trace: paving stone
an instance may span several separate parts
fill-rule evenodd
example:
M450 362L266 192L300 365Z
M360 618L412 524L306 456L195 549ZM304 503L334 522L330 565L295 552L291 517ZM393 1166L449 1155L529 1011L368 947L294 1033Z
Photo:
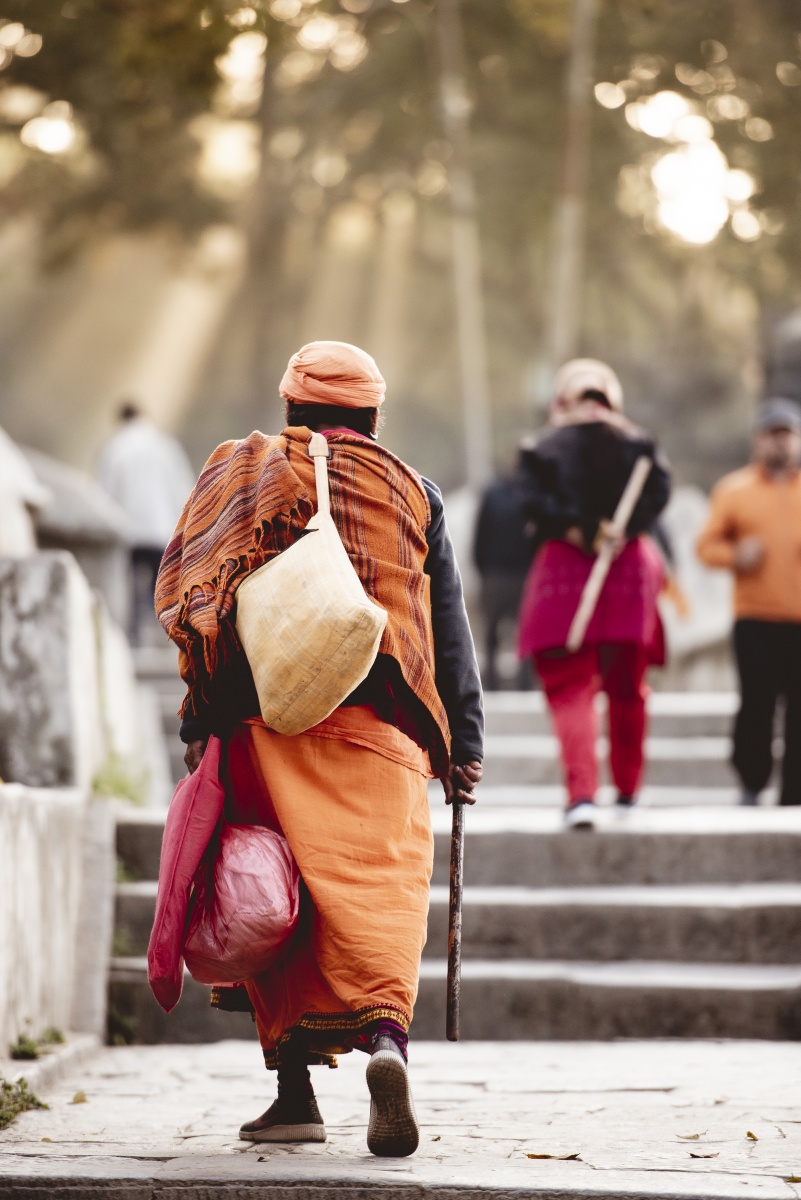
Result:
M658 1197L668 1200L724 1200L749 1196L764 1200L790 1200L799 1189L785 1180L801 1173L801 1044L670 1042L450 1044L411 1043L411 1074L421 1128L421 1148L413 1159L376 1160L365 1151L368 1106L362 1054L344 1057L338 1071L314 1070L314 1083L330 1137L326 1144L310 1146L257 1146L237 1140L237 1125L261 1111L274 1095L274 1081L265 1077L256 1045L226 1041L209 1046L107 1049L45 1095L51 1110L26 1113L0 1135L0 1194L12 1200L89 1200L221 1200L230 1196L277 1200L365 1200L369 1197L451 1200L551 1200L616 1200ZM528 1155L577 1155L575 1159L529 1159ZM87 1104L70 1103L78 1088L87 1093Z

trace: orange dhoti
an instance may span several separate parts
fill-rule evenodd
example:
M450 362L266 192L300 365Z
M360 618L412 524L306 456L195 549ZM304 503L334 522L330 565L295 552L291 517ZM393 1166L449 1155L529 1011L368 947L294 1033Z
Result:
M379 720L371 708L359 706L338 709L328 719L302 735L288 736L269 730L260 719L239 724L229 742L226 817L231 822L265 824L280 831L290 844L305 885L301 923L288 951L278 964L246 984L268 1067L277 1066L280 1050L297 1045L309 1062L332 1062L331 1055L348 1050L383 1019L408 1029L417 993L421 955L426 935L433 846L427 791L428 755L398 729Z

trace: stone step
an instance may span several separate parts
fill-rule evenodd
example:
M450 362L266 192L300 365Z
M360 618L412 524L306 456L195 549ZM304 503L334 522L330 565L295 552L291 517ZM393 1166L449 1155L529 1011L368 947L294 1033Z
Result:
M801 877L801 808L738 808L725 809L658 809L624 812L611 808L599 809L597 830L593 833L563 830L560 813L553 810L473 810L466 813L465 880L472 886L565 887L639 885L728 884L770 882L797 882ZM440 808L432 811L436 847L434 883L448 883L448 813Z
M577 888L466 887L464 895L463 952L466 959L549 959L614 961L627 959L727 963L797 963L801 961L801 884L776 884ZM156 882L147 881L116 886L116 927L118 952L139 956L146 952L155 909ZM441 956L448 939L448 889L438 885L432 889L426 957Z
M115 1032L121 1040L143 1044L166 1043L196 1043L213 1042L231 1038L256 1039L255 1025L250 1013L230 1013L210 1008L210 988L195 982L186 972L181 1000L169 1014L163 1012L152 995L147 979L147 963L144 957L112 957L109 978L109 1028L113 1039Z
M646 784L639 793L639 806L641 810L657 808L679 808L736 807L740 804L741 790L736 786L723 786L715 787L652 785ZM479 793L480 812L489 809L552 809L561 811L565 803L566 795L563 784L528 785L524 784L501 784L495 785L482 783ZM597 803L606 808L613 808L617 791L609 783L600 787L597 794ZM442 804L443 793L440 781L432 781L429 786L429 797L433 809ZM777 803L777 788L766 788L761 798L762 806L771 807Z
M736 778L729 764L730 744L728 737L657 737L647 738L646 761L646 779L649 784L663 786L731 786ZM497 734L486 737L485 748L484 778L488 786L507 785L543 785L560 783L563 775L557 739L551 734ZM604 765L608 756L608 740L600 737L597 744L598 760Z
M466 813L466 881L472 886L548 887L793 882L801 880L801 808L749 808L647 809L621 813L613 808L601 808L598 813L599 827L595 833L564 831L557 809L481 809L479 805ZM164 815L127 808L117 824L117 853L134 878L156 879ZM431 810L435 841L434 884L446 884L449 876L450 812L441 802Z
M739 704L739 697L733 693L712 693L690 692L683 693L655 692L649 697L648 706L650 732L655 735L668 736L727 736L730 732L734 716ZM544 695L541 691L520 692L484 692L486 728L488 734L533 734L550 732L552 727ZM598 698L598 710L601 721L605 721L607 705L605 695Z
M463 923L463 952L466 959L511 959L589 961L656 960L680 963L706 963L798 964L801 960L801 884L777 884L572 888L466 887L464 894ZM442 956L448 940L448 888L432 888L428 935L427 957Z
M801 967L640 962L602 963L512 960L506 961L466 960L462 969L461 1035L464 1040L603 1040L611 1038L671 1037L801 1039ZM208 1006L209 990L186 977L183 997L171 1014L164 1014L150 994L144 958L113 959L110 978L110 1003L114 1020L137 1042L210 1042L232 1037L255 1037L254 1027L248 1015L222 1013ZM424 960L412 1032L415 1038L438 1040L444 1037L446 961L441 959Z
M798 1040L801 1036L801 966L706 965L660 962L591 963L469 960L463 964L461 994L461 1035L463 1039L576 1039L599 1040L622 1037L687 1037ZM412 1034L417 1038L441 1038L445 1023L446 960L424 960Z

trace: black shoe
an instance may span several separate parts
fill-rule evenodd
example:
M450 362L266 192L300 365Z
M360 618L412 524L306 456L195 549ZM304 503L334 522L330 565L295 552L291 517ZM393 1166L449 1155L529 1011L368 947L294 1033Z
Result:
M616 806L623 808L634 808L638 802L638 795L627 795L619 792L615 801Z
M243 1125L239 1132L240 1139L258 1142L281 1142L288 1143L311 1142L325 1142L327 1137L325 1127L314 1094L310 1093L299 1096L280 1096L259 1118Z
M419 1143L419 1131L409 1083L406 1063L395 1042L388 1036L381 1036L376 1039L366 1073L367 1084L371 1097L371 1103L367 1139L368 1150L376 1156L389 1157L404 1157L414 1153Z

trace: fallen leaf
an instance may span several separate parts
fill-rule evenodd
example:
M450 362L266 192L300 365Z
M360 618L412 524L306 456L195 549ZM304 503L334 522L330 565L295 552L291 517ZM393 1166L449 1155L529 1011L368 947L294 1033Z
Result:
M564 1154L538 1153L527 1153L526 1156L528 1159L541 1160L564 1160L562 1161L578 1160L580 1156L579 1152Z
M78 1090L74 1095L70 1103L74 1105L77 1104L88 1103L88 1098L86 1094L83 1090Z
M260 1162L265 1162L269 1161L270 1157L271 1156L267 1156L263 1155L258 1157L257 1161Z
M755 1142L759 1140L759 1138L753 1132L749 1130L746 1134L747 1138Z
M50 1143L52 1142L52 1138L48 1137L42 1137L40 1141Z
M435 1142L439 1142L441 1139L441 1135L435 1135L437 1136L433 1136L431 1140Z
M685 1134L677 1134L678 1137L684 1140L698 1140L705 1135L707 1131L703 1131L699 1133Z
M783 1177L785 1182L792 1183L801 1183L801 1175L794 1174L786 1177Z
M719 1156L719 1152L714 1152L705 1154L693 1152L690 1152L690 1157L696 1159L711 1159Z

